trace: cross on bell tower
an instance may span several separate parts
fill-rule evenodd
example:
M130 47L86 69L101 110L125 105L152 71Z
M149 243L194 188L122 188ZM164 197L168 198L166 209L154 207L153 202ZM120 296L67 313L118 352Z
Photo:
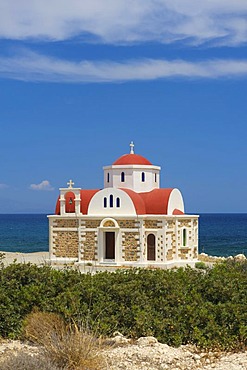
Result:
M73 189L74 182L72 180L68 180L70 181L66 184L69 186L67 187L71 189L72 187Z

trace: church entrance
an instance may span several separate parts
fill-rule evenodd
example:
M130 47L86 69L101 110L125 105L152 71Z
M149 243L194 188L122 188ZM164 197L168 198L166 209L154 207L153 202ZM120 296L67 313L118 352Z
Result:
M114 260L115 258L115 232L105 232L105 259L109 259Z
M155 261L155 235L153 234L149 234L147 237L147 260L150 261Z

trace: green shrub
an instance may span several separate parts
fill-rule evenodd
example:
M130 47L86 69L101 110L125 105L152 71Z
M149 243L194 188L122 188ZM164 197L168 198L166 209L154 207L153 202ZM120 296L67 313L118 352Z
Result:
M19 337L24 318L35 308L40 311L59 314L68 324L72 322L102 335L110 336L115 331L119 331L125 335L131 337L154 335L161 342L176 346L181 344L192 343L205 348L219 347L223 349L245 348L247 341L247 295L246 291L247 281L247 262L225 261L205 270L188 268L184 269L163 270L159 269L136 269L122 270L115 273L104 272L93 275L89 274L81 274L77 271L71 270L59 271L53 270L49 267L39 267L28 264L14 264L0 269L0 336L7 337Z
M205 263L201 261L195 263L195 268L200 269L206 269L207 267Z

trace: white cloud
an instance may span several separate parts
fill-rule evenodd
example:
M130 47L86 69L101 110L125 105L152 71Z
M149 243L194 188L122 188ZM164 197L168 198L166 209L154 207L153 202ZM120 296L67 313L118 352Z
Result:
M140 42L149 40L166 43L185 39L198 44L210 41L216 41L226 45L235 45L247 42L247 1L241 0L144 0L69 0L26 0L12 1L0 0L0 37L12 39L38 38L52 40L64 40L76 36L89 40L93 36L102 42L111 43L119 43Z
M53 188L48 180L44 180L39 184L32 184L30 185L30 189L34 190L45 191L51 191L55 189Z
M213 79L220 78L234 78L247 76L247 60L212 59L204 61L168 60L158 59L149 59L129 60L121 62L107 61L87 61L75 62L51 58L37 54L28 52L25 56L4 57L0 59L0 76L16 80L64 83L95 83L110 82L112 83L134 81L144 81L168 78L209 78Z
M8 188L8 185L3 183L0 183L0 190L3 189Z

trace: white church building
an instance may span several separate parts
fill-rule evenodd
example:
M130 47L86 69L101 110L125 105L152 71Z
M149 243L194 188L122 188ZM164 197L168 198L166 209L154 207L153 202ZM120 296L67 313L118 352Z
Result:
M165 267L192 265L197 261L198 251L198 215L189 215L185 213L183 197L180 191L175 188L160 188L160 167L153 164L142 156L134 153L134 144L130 143L130 153L120 157L111 165L103 167L104 173L104 189L86 190L74 186L74 183L70 180L67 188L60 188L60 193L56 206L55 215L49 215L49 247L51 263L58 263L92 264L100 266L125 266L146 267L150 266Z

